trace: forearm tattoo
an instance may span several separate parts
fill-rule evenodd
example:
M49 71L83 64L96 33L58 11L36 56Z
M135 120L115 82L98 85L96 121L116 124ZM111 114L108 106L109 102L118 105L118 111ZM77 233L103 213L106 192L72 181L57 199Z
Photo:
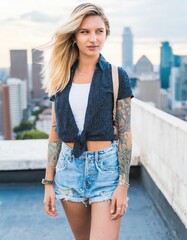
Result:
M131 105L130 98L126 98L124 99L118 100L117 105L116 117L118 125L118 133L119 139L118 152L119 172L120 177L126 181L128 184L129 182L129 176L131 157L132 148L131 137L131 123L130 125L131 117Z
M55 168L58 160L58 156L60 151L62 142L59 138L56 130L56 125L55 121L52 125L52 127L49 139L48 148L48 159L47 166L50 167Z

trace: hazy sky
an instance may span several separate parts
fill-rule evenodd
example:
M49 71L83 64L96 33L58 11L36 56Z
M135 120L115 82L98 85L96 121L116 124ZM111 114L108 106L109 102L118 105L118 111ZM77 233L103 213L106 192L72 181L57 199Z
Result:
M131 28L134 38L134 64L144 54L150 59L153 64L158 64L160 57L160 47L162 41L169 41L175 54L187 55L187 0L98 0L88 2L97 3L104 8L106 14L109 19L111 27L111 35L108 39L102 51L103 55L112 63L121 65L121 47L123 27L127 26ZM55 0L51 1L47 0L0 0L0 67L6 67L10 65L9 53L9 49L28 49L29 51L36 46L49 41L54 31L70 13L77 4L86 1L74 0ZM30 61L30 54L29 57L29 63Z

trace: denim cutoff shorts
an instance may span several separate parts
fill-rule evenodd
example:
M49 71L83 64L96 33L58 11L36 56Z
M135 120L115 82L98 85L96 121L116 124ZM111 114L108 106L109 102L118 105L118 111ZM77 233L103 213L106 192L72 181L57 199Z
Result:
M66 143L62 142L61 151L60 151L55 173L54 182L56 199L69 200L75 202L82 202L86 204L89 203L104 201L110 201L112 197L114 191L118 184L119 175L118 170L118 145L117 141L113 141L113 142L110 146L100 150L96 151L87 151L83 152L81 156L77 158L74 157L72 148L69 147Z

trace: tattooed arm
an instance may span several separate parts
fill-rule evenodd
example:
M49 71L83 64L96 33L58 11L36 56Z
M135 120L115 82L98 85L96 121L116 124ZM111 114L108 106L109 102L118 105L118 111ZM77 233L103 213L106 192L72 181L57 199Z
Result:
M129 97L119 100L118 99L117 106L116 117L118 125L118 130L119 140L118 151L119 171L119 178L123 181L127 183L128 186L129 182L129 175L131 158L132 146L131 127L131 97Z
M58 156L61 148L61 144L62 142L58 137L56 130L56 121L54 107L54 102L52 102L52 113L51 124L52 124L50 133L48 141L48 159L47 163L46 170L45 178L49 180L53 180L54 176L54 173L56 165L58 160Z

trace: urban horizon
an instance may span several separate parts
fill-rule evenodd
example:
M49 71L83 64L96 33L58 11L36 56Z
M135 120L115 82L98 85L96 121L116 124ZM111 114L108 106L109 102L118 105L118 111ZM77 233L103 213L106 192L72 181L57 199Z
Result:
M107 1L102 0L98 1L91 1L100 5L104 10L109 20L111 27L111 36L108 38L102 51L107 60L114 64L122 65L122 36L124 27L130 27L133 35L134 44L133 61L134 65L142 55L146 55L154 66L160 64L160 51L161 43L165 41L169 41L175 55L187 55L187 34L184 30L187 22L187 17L184 11L184 6L187 3L183 1L179 6L176 0L170 1L169 12L168 9L168 4L161 1L150 0L132 1L124 0L126 1L119 0L118 5L112 0ZM32 2L25 3L23 0L18 0L15 6L11 1L11 5L15 8L9 8L10 4L10 0L2 5L3 14L0 18L0 27L1 38L0 49L1 53L0 68L6 68L10 67L10 55L9 50L16 49L26 49L28 52L28 64L31 64L31 49L47 42L51 39L52 35L57 28L61 25L64 20L71 12L75 6L83 1L72 0L68 5L58 0L54 0L53 4L49 3L43 4L43 0L39 0L36 4ZM170 18L173 14L174 18ZM178 13L180 11L180 18Z

